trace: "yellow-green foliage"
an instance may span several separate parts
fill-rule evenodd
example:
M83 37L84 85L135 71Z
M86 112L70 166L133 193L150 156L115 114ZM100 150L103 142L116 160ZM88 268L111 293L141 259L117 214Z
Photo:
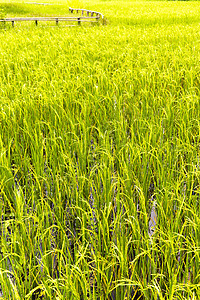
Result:
M200 18L198 2L168 2L96 1L90 0L75 4L104 13L108 22L107 26L85 26L70 28L60 26L48 27L44 24L36 27L32 24L18 24L13 28L8 24L0 32L0 210L2 218L0 224L0 284L4 300L13 299L47 299L87 300L164 299L200 299L200 273L199 269L200 229L199 183L200 101ZM68 4L44 6L22 4L6 5L7 15L52 15L68 13Z

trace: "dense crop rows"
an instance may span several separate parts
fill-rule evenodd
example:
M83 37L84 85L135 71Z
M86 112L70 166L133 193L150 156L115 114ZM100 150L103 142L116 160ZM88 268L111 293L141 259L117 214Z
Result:
M95 5L86 1L82 6L100 11L108 17L108 26L73 28L19 26L0 30L0 72L0 210L2 216L0 226L0 283L2 291L2 299L43 299L56 299L79 300L171 299L200 299L200 279L199 265L200 253L200 209L199 204L200 148L200 29L197 3L165 2L128 2L98 1ZM133 7L127 19L125 14L127 7ZM112 11L118 12L117 18Z

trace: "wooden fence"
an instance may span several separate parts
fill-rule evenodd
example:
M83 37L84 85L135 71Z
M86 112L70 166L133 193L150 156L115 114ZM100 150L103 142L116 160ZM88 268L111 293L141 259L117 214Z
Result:
M38 22L45 21L54 21L57 26L59 23L60 22L74 22L78 24L76 25L82 25L80 24L84 22L88 22L92 23L95 22L97 23L101 18L103 21L104 16L101 13L84 9L79 9L69 8L70 13L77 12L77 13L81 12L81 16L65 17L20 17L10 18L0 19L0 22L6 23L7 22L11 22L14 28L15 22L31 21L35 22L36 26L38 25ZM86 14L86 16L83 15Z
M72 13L74 12L78 13L81 12L82 16L85 14L86 14L88 18L89 16L93 17L95 14L97 18L101 18L104 19L104 15L102 13L94 11L83 9L68 8L70 9L68 10Z

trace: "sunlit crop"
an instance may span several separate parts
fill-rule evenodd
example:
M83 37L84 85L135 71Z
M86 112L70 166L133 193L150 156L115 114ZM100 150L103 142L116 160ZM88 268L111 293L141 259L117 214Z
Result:
M17 24L14 29L9 23L0 28L0 210L1 214L0 233L0 290L2 299L8 300L19 299L115 300L200 299L200 152L200 7L198 2L169 2L95 1L88 1L41 7L36 5L20 4L0 4L3 13L8 16L47 15L68 13L68 6L78 6L102 12L106 17L107 25L85 26L71 28L29 24Z

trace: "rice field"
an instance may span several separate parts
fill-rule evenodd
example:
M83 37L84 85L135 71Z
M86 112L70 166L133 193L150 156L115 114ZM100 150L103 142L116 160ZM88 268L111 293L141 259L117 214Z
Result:
M54 4L45 6L10 1L6 3L0 1L0 14L4 17L65 15L69 13L68 7L85 8L103 13L106 17L107 25L70 27L23 24L1 26L0 31L0 209L1 213L0 228L0 300L24 300L29 299L66 300L200 300L200 4L194 1L94 1L45 1Z

